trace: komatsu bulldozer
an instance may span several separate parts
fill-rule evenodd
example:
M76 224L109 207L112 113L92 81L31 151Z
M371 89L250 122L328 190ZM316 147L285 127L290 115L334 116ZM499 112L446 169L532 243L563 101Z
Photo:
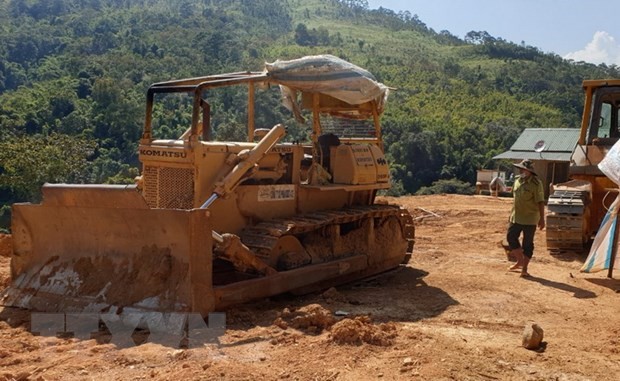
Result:
M414 232L413 221L407 210L395 205L374 203L378 191L390 188L390 173L383 149L380 121L389 90L367 71L338 58L326 55L274 62L259 72L240 72L155 83L147 90L144 129L139 145L141 172L134 185L88 185L44 184L41 204L14 204L12 224L14 251L11 261L12 284L0 295L1 304L49 312L85 311L89 312L154 311L197 312L204 315L228 306L289 291L301 292L348 282L392 269L407 261L413 248ZM216 131L214 93L234 89L246 92L248 101L234 110L248 115L245 141L221 141L211 138ZM282 123L271 126L256 125L262 110L256 106L258 97L276 90L286 106L308 131L307 143L285 138L288 129ZM156 138L158 103L171 97L188 97L191 124L177 140Z
M603 174L598 165L610 149L620 138L620 80L584 80L585 99L579 139L572 154L569 169L570 182L556 185L548 200L546 222L547 248L553 250L581 250L585 248L598 229L609 207L618 194L618 186Z

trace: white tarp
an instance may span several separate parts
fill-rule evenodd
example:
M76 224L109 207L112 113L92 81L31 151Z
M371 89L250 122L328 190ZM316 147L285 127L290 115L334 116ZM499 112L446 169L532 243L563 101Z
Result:
M322 93L352 105L358 105L372 101L376 102L379 112L381 113L389 92L388 88L380 82L368 71L332 55L316 55L287 61L279 60L272 63L266 63L265 70L274 81L280 84L285 100L285 105L293 111L297 106L297 92Z
M581 269L581 272L592 273L605 270L610 268L613 255L613 245L615 230L617 227L617 216L620 198L616 198L603 220L594 240L589 254L584 264ZM614 261L614 269L620 269L620 261Z
M618 221L617 217L620 206L620 197L617 197L609 209L603 220L591 247L589 254L580 271L590 273L606 270L610 268L613 256L614 236ZM600 162L598 166L605 175L615 183L620 185L620 141L618 141L608 152L604 159ZM620 262L614 258L614 269L620 269Z
M605 156L598 166L601 171L610 179L616 184L620 184L620 141L617 141L612 147Z

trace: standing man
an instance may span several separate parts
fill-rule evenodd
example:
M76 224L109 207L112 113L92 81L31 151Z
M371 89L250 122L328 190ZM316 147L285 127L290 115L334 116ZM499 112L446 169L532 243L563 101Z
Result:
M513 188L513 205L509 221L507 233L507 240L512 254L517 258L517 262L508 269L513 270L521 270L521 277L529 277L528 269L528 265L533 255L534 245L534 238L537 225L541 230L545 228L544 209L544 192L542 182L537 176L533 169L533 162L527 159L518 164L513 164L519 171L519 175L516 179ZM519 237L523 233L522 243L519 242Z

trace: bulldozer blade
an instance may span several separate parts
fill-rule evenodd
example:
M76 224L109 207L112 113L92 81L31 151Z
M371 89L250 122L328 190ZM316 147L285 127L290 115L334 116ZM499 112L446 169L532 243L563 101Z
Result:
M0 294L0 304L46 312L85 312L172 311L199 312L204 316L214 309L211 275L212 271L212 248L211 225L206 210L189 210L149 209L138 191L124 186L45 186L43 204L14 204L12 228L14 241L14 251L11 263L12 284Z

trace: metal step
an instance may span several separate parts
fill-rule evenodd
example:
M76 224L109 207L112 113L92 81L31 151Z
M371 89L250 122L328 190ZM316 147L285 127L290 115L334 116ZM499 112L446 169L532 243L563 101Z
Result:
M557 190L548 198L547 207L548 211L557 214L583 214L585 208L589 201L589 191L567 190Z

